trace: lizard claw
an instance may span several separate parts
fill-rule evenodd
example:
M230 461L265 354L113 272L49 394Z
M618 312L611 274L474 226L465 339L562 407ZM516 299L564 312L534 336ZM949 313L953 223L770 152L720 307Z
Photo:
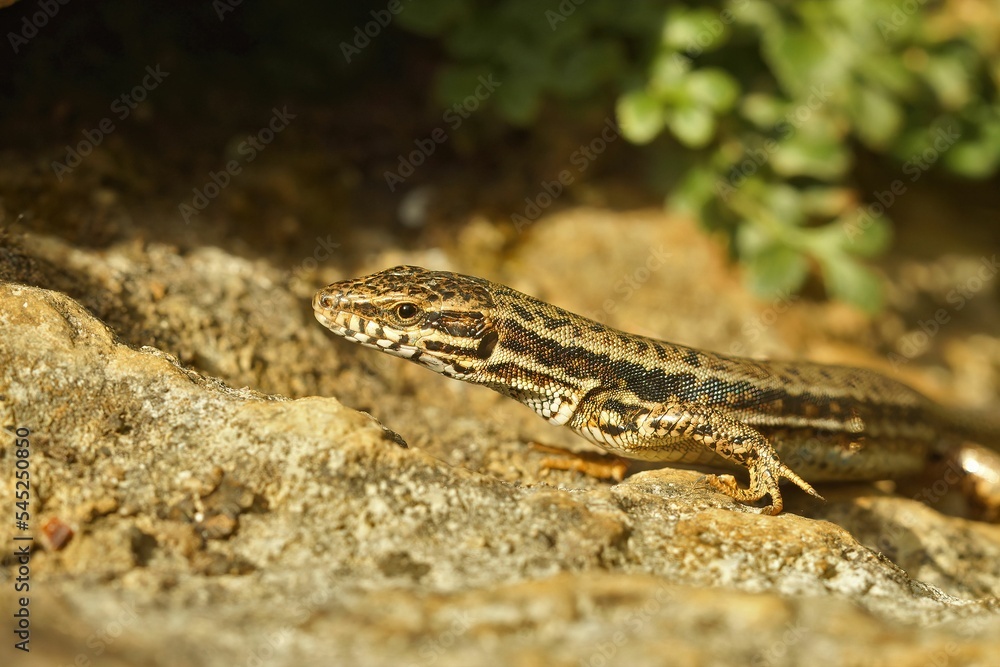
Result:
M766 495L770 496L772 503L762 508L747 507L757 514L778 515L783 510L783 500L778 485L778 479L787 478L807 493L823 501L825 499L808 483L775 458L761 460L749 468L750 482L747 488L739 486L734 476L728 474L718 475L712 474L703 476L699 481L703 480L712 487L738 501L745 503L759 500Z

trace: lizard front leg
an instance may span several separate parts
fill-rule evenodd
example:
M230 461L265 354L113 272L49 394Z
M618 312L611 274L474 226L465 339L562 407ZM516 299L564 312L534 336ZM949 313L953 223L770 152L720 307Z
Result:
M754 502L769 494L772 503L758 511L765 514L778 514L784 506L778 484L781 478L787 478L812 496L822 498L807 482L781 462L776 452L763 435L751 427L717 410L701 406L676 403L657 404L651 408L642 407L626 409L623 401L610 397L597 402L590 413L591 421L580 430L604 446L618 450L626 456L651 460L694 463L711 463L715 456L748 469L749 487L740 487L732 475L708 475L705 480L715 488L741 502Z

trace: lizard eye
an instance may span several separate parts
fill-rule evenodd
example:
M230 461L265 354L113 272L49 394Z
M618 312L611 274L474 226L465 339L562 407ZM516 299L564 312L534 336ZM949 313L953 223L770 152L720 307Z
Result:
M395 313L398 318L403 321L409 321L415 319L421 312L415 304L407 302L399 303L395 308Z

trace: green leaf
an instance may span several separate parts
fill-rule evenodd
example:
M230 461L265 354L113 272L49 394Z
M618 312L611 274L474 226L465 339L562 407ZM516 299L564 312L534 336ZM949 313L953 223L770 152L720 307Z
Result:
M772 35L778 31L783 20L782 9L772 3L765 0L750 0L738 5L735 1L727 3L733 12L735 22L739 25L755 26L763 33Z
M595 92L599 85L608 80L612 80L623 67L623 59L619 44L610 40L596 42L592 40L587 49L572 49L554 59L553 68L550 73L547 84L554 92L570 98L582 98Z
M860 87L854 93L851 110L854 127L857 134L865 144L872 148L883 149L895 138L900 129L903 119L903 115L897 104L887 95L883 92L872 88Z
M825 256L847 253L863 257L873 257L884 251L892 240L892 230L891 221L883 216L876 217L860 209L863 212L859 215L854 211L820 228L814 229L808 244L814 255Z
M667 123L674 135L684 144L690 148L699 148L705 146L712 139L715 129L715 121L714 117L709 109L697 106L684 106L672 110L667 113Z
M704 166L696 166L688 171L681 182L671 194L668 204L669 210L688 215L697 216L708 202L715 198L715 186L719 176L714 170Z
M905 65L906 57L901 58L898 53L889 52L880 54L866 54L865 58L859 60L857 64L859 68L864 74L864 79L881 88L894 96L905 99L912 99L919 94L919 90L923 85L918 76Z
M831 187L815 186L806 188L800 191L801 208L806 215L828 218L834 217L844 212L854 200L853 190L845 187Z
M740 106L740 113L748 120L759 128L772 128L782 120L787 110L788 105L787 101L767 93L750 93L742 99Z
M729 28L720 20L717 12L706 9L691 10L687 9L678 9L667 16L663 32L663 43L676 50L697 53L714 50L722 46L728 36Z
M660 52L653 62L650 68L648 87L651 92L661 96L668 97L678 92L682 87L692 64L692 60L677 51Z
M506 79L499 77L503 84L497 88L494 95L499 113L506 119L514 125L525 126L533 121L540 107L541 101L541 91L538 83L532 77L524 76L511 76Z
M868 268L846 255L836 253L819 257L826 287L833 296L871 313L878 311L882 304L883 296L882 282L877 275Z
M787 93L795 97L806 97L809 87L815 83L824 66L824 62L828 55L825 47L815 34L800 30L784 30L765 32L764 52L771 69Z
M927 81L936 94L941 103L946 109L957 110L969 102L972 94L970 87L971 79L968 64L962 62L960 58L943 54L936 54L928 60L924 69L924 73Z
M856 229L859 233L852 234L848 240L849 245L846 249L855 254L864 257L873 257L880 254L888 247L892 240L893 232L890 220L884 216L876 217L869 215L855 221L857 225ZM839 233L846 229L836 222L830 225L831 228L838 228ZM848 238L846 232L843 237Z
M636 90L625 94L620 97L616 106L617 117L624 136L633 143L638 144L648 143L659 134L664 125L664 110L662 104L643 90Z
M774 245L774 237L760 224L749 220L745 220L740 222L735 231L735 242L738 256L744 259L752 259Z
M801 225L806 221L803 209L800 192L795 188L785 183L778 183L770 184L764 195L764 204L767 210L779 223L790 227Z
M684 89L690 98L698 104L709 108L718 113L730 110L739 95L739 86L733 77L718 68L707 68L691 72L684 80Z
M945 163L950 170L961 175L973 178L986 178L995 173L1000 165L1000 118L995 117L981 120L979 136L974 139L958 142L944 154Z
M835 180L844 176L850 165L851 152L835 131L831 119L817 115L804 121L798 129L792 128L790 136L781 140L771 159L772 168L777 174L788 177L799 176L811 176L826 180Z
M748 281L752 290L758 295L769 298L778 293L796 291L803 283L808 272L808 262L804 255L796 249L783 245L773 245L752 257L746 265Z
M459 66L451 66L440 69L436 81L436 96L446 107L462 101L476 90L477 86L481 85L479 79L485 72L483 68ZM502 76L503 85L497 90L501 90L507 85Z

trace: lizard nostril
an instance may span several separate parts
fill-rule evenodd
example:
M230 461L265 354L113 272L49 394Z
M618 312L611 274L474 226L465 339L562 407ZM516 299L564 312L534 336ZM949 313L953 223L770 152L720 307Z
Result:
M314 301L314 307L318 308L329 309L331 306L333 301L331 297L328 293L320 292L315 295Z

